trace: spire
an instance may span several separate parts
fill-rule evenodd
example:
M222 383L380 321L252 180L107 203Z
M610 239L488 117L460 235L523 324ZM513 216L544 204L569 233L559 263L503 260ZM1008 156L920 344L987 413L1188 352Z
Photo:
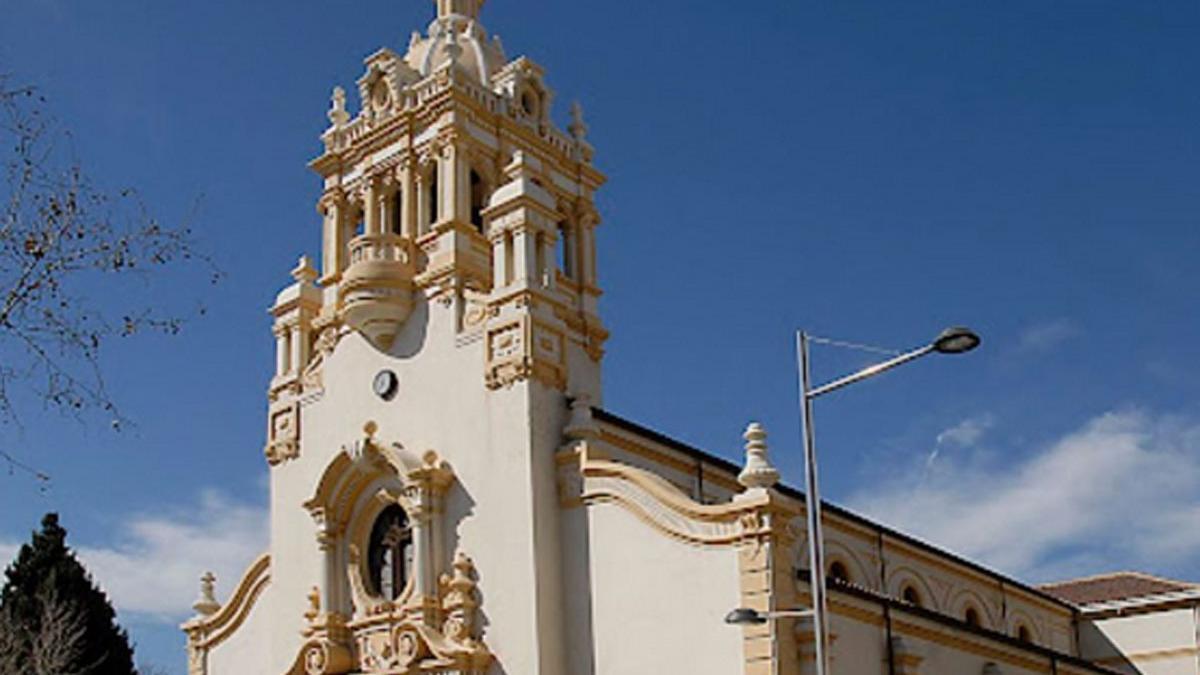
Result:
M472 19L478 19L481 8L486 0L435 0L437 7L439 18L445 18L454 15L462 16Z

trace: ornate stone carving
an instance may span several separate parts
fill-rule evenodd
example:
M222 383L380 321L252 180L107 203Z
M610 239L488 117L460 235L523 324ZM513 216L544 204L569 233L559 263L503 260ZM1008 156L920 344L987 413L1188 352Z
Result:
M519 381L535 378L552 387L563 389L566 385L565 335L561 331L525 316L513 321L488 328L486 345L487 361L485 380L488 387L494 389L510 386Z
M442 634L450 641L469 649L473 649L477 646L475 633L476 611L478 604L475 594L476 585L473 576L475 572L473 561L460 551L456 556L453 565L453 574L443 575L441 582L444 596L442 606L446 613Z
M264 454L269 464L273 467L299 457L300 428L299 423L300 407L296 401L273 405L269 413L268 442L264 450Z

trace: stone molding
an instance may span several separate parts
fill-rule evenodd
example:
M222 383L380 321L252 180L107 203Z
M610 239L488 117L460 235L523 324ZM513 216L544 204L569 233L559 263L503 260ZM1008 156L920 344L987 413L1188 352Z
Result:
M187 636L189 675L207 675L207 654L227 639L244 623L263 592L270 584L271 556L265 553L250 565L227 602L209 616L197 616L181 626Z
M643 469L607 459L588 436L575 427L587 429L586 420L573 420L568 436L573 439L558 452L560 503L567 507L578 505L591 508L607 504L622 508L662 535L691 546L727 548L737 551L742 606L762 611L798 607L791 552L795 537L789 523L799 514L800 504L768 488L750 488L727 503L711 505L698 503L660 476ZM745 675L798 675L800 666L793 619L784 618L762 626L743 627Z

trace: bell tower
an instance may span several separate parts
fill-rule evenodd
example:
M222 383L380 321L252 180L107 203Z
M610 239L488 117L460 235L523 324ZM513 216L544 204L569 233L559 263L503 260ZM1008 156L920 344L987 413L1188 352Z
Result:
M303 257L271 309L277 346L276 372L270 384L266 458L272 468L271 603L279 625L272 625L271 672L283 672L311 656L326 664L324 673L393 672L380 664L403 657L429 665L395 672L483 672L492 650L506 672L555 675L565 672L557 452L563 441L572 398L601 403L601 362L608 333L599 317L595 233L600 221L593 196L606 179L595 167L581 107L574 105L563 130L551 116L554 97L541 66L525 57L511 59L479 20L484 0L435 0L437 14L423 32L414 32L402 53L385 47L368 56L354 87L334 87L320 154L309 166L320 176L321 255L316 265ZM379 513L389 513L396 532L410 532L411 571L372 558ZM387 642L408 635L408 648ZM373 578L386 566L386 585Z
M436 0L438 14L425 35L414 33L404 56L385 48L370 56L357 83L359 109L352 114L345 89L335 87L328 116L330 126L322 136L324 151L311 165L325 183L317 208L323 220L323 247L318 286L302 279L291 293L314 297L313 289L320 289L320 308L309 302L304 313L285 301L275 308L280 348L296 354L281 359L274 388L283 389L300 377L317 342L330 330L352 329L387 353L417 305L429 300L451 309L459 340L480 333L489 346L483 378L488 387L499 387L529 375L563 390L600 397L597 369L607 334L598 316L595 233L599 220L592 196L605 179L594 167L581 107L574 105L566 132L551 121L552 92L545 83L543 69L524 57L509 61L498 37L490 37L477 19L483 0Z

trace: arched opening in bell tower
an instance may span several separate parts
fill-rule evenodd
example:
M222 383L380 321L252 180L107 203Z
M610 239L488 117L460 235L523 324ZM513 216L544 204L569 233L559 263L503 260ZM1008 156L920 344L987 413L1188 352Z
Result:
M403 190L398 186L391 195L388 225L391 233L398 235L403 234L403 219L404 209Z
M576 280L576 241L574 227L570 221L564 220L557 225L559 234L557 252L557 259L558 267L568 279Z
M424 178L425 188L423 198L424 203L423 216L420 223L421 235L430 232L439 219L439 168L436 161L429 169Z
M363 208L356 206L352 212L351 225L352 229L351 234L352 238L364 235L365 233L365 212Z
M484 224L482 212L486 206L487 194L487 185L482 177L475 169L471 169L470 174L470 222L481 235L484 231Z

